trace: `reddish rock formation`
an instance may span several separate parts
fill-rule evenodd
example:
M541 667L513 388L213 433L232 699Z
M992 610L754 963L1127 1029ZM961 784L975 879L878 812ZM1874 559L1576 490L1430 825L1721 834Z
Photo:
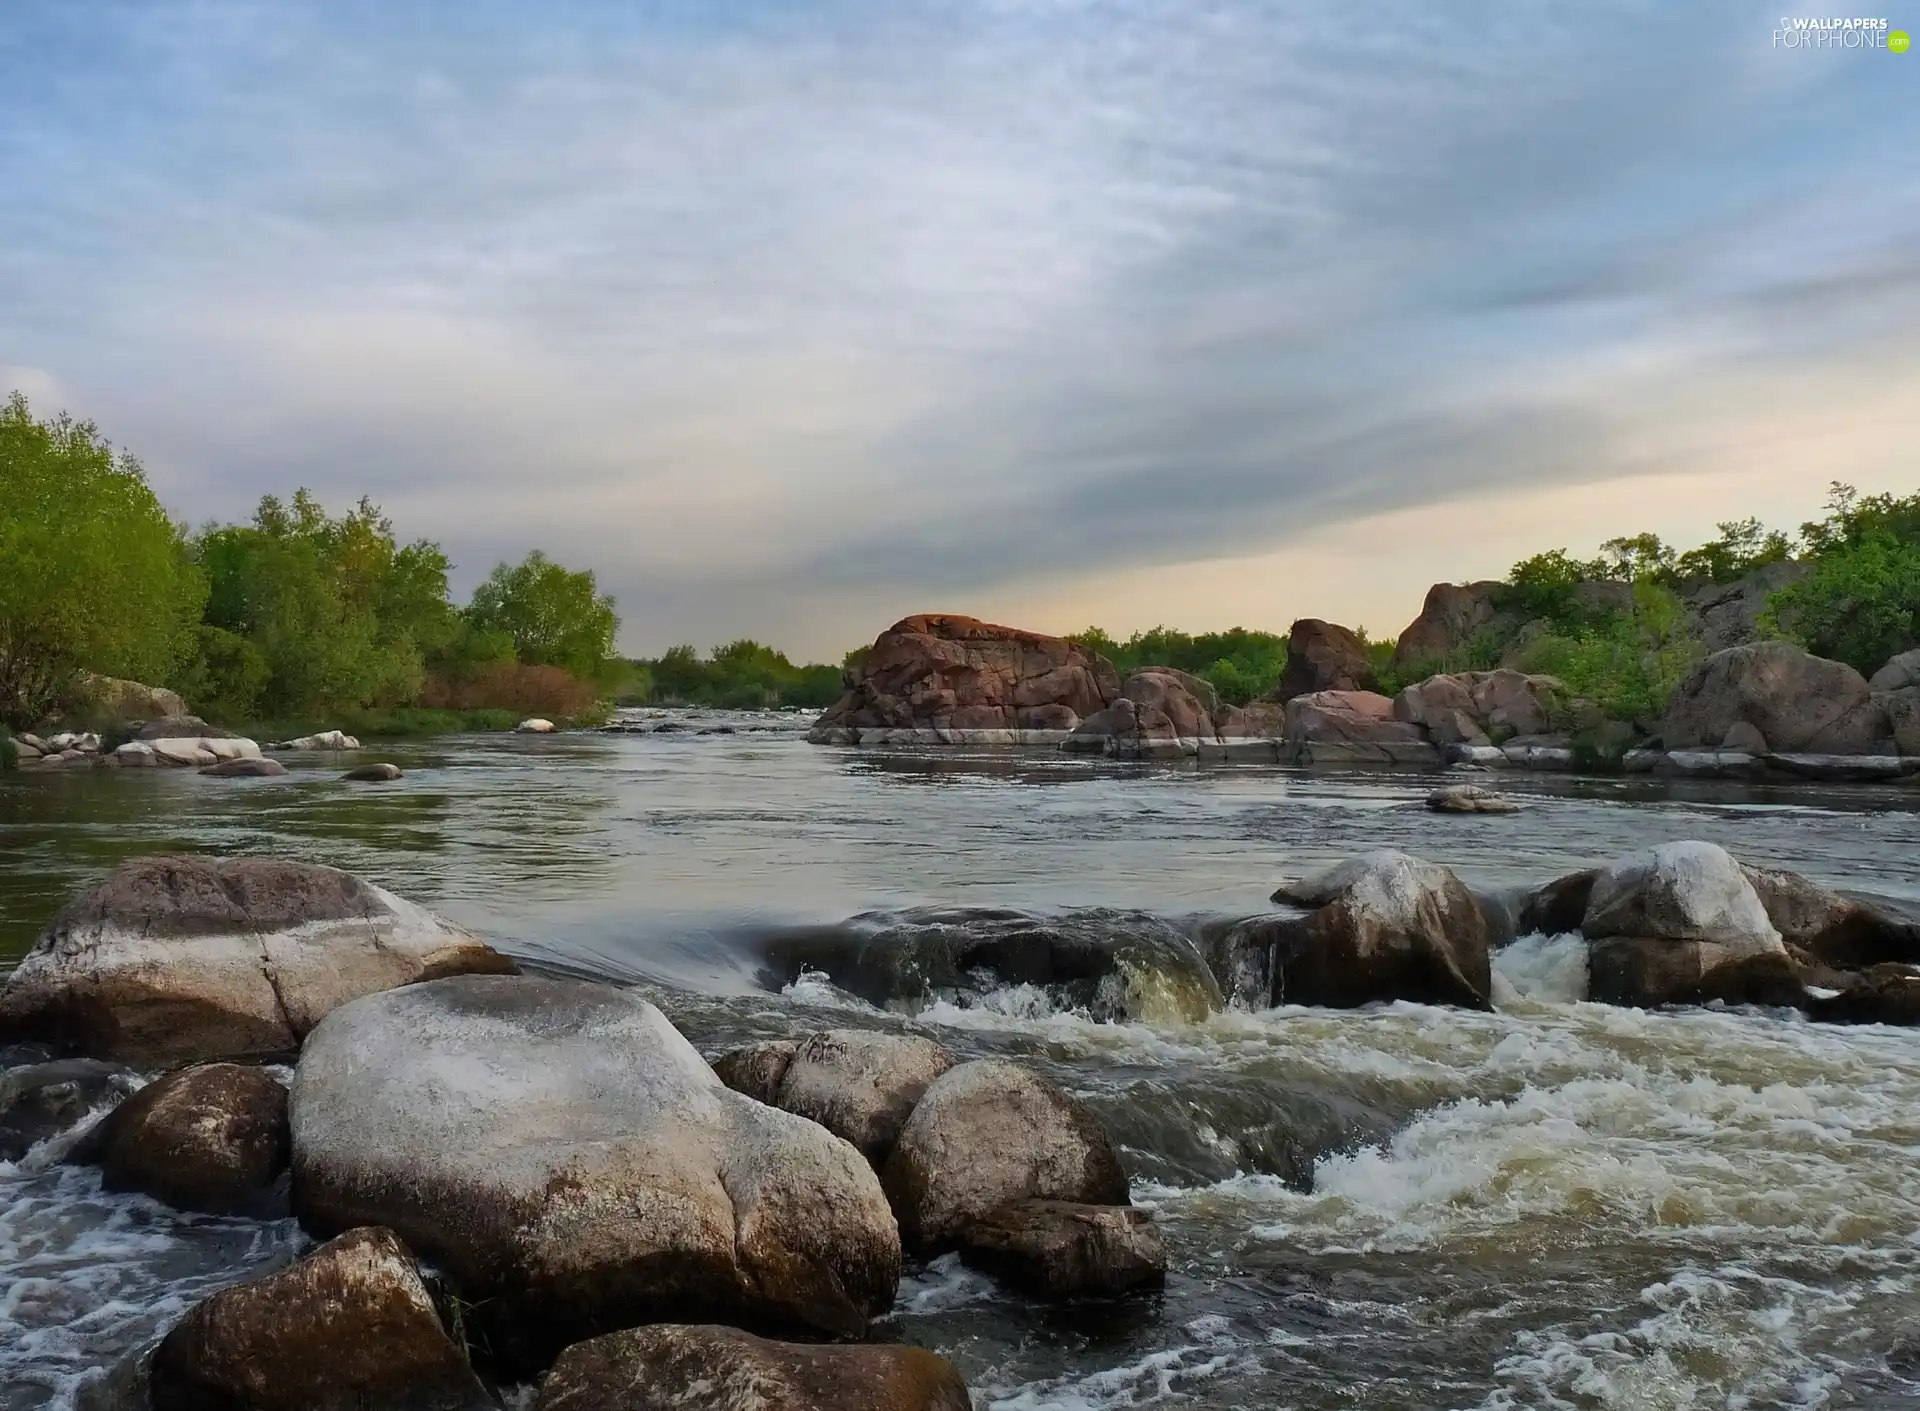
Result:
M1811 655L1786 643L1768 642L1725 649L1708 657L1676 688L1661 724L1662 741L1668 750L1721 747L1731 735L1751 749L1759 740L1771 751L1845 755L1894 753L1894 733L1886 702L1872 693L1866 680L1850 666Z
M1479 636L1494 627L1498 611L1494 603L1502 585L1492 580L1464 584L1436 583L1428 591L1420 614L1398 637L1391 660L1392 669L1401 673L1450 661Z
M1302 764L1340 762L1370 763L1437 762L1438 754L1417 726L1395 718L1393 701L1386 697L1369 691L1323 691L1293 698L1287 702L1285 736L1293 762Z
M861 743L876 735L883 740L900 732L962 742L985 732L1005 733L1010 743L1019 737L1012 732L1066 732L1119 697L1120 681L1113 667L1103 658L1068 640L952 615L918 615L901 620L879 636L850 690L816 722L811 738L820 743Z
M1286 702L1297 696L1326 691L1357 691L1366 689L1372 682L1372 669L1366 646L1355 633L1344 627L1313 618L1294 621L1289 634L1287 663L1273 697Z

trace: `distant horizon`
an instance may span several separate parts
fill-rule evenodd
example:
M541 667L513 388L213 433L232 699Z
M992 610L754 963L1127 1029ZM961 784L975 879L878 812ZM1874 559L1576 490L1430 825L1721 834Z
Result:
M750 636L817 662L912 612L940 608L1049 632L1284 625L1300 616L1397 633L1432 583L1498 577L1527 553L1645 531L1688 545L1749 514L1788 529L1815 512L1830 480L1909 492L1920 416L1920 188L1908 180L1915 55L1778 47L1779 13L1746 3L1352 10L1160 0L837 0L811 7L481 3L453 20L412 0L374 6L301 0L76 0L22 8L0 45L0 386L91 421L143 460L164 503L228 521L303 484L337 509L368 493L408 536L442 541L461 597L495 564L541 546L619 598L626 656Z

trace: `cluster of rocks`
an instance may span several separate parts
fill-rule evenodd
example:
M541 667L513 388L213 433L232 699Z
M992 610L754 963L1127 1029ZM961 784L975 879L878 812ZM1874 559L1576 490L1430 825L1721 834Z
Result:
M288 771L282 763L265 755L257 742L211 725L196 716L182 714L140 723L132 737L108 751L97 733L63 733L44 738L30 733L15 738L21 764L36 769L90 766L121 768L190 767L207 776L257 778L284 776ZM269 745L275 751L356 751L361 742L337 729ZM350 782L382 782L402 778L400 767L388 762L374 762L348 769L340 778Z
M1586 762L1615 761L1628 771L1718 777L1893 779L1920 773L1920 651L1898 656L1869 681L1853 669L1780 642L1744 642L1714 651L1681 683L1660 720L1616 721L1555 678L1509 668L1432 674L1388 697L1375 691L1367 645L1355 632L1311 618L1293 623L1284 678L1269 698L1240 707L1222 702L1210 683L1170 667L1144 668L1122 680L1103 659L1070 641L947 615L905 618L881 636L842 699L821 716L808 737L818 744L1037 744L1120 759L1198 758L1282 763L1507 767L1567 770ZM1490 585L1438 585L1395 651L1409 662L1454 650L1478 632L1524 628L1499 622ZM1725 587L1703 610L1717 637L1751 635L1751 595ZM1585 588L1603 597L1626 585L1592 583Z
M325 1244L290 1268L211 1296L115 1376L154 1407L494 1407L486 1376L521 1381L545 1371L537 1407L615 1411L650 1387L684 1408L883 1406L904 1411L963 1411L969 1395L951 1365L919 1348L775 1342L740 1329L855 1339L892 1304L904 1256L950 1252L1040 1296L1114 1295L1160 1282L1167 1262L1156 1228L1129 1203L1126 1178L1110 1140L1086 1107L1015 1062L962 1062L923 1038L842 1030L734 1051L710 1065L655 1007L629 989L532 975L452 924L342 871L277 860L172 857L130 861L61 912L0 992L0 1044L43 1061L0 1073L0 1136L30 1141L139 1082L126 1066L170 1069L119 1104L71 1146L66 1159L98 1164L108 1188L143 1192L188 1210L297 1219ZM293 1061L290 1087L261 1062Z

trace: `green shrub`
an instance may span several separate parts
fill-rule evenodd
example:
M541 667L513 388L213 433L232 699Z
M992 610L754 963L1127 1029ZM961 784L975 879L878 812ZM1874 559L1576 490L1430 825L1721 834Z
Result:
M1101 628L1089 628L1068 638L1083 647L1107 658L1122 677L1151 666L1173 667L1208 681L1225 702L1241 706L1270 692L1277 684L1286 664L1286 639L1276 634L1239 627L1217 632L1193 635L1163 626L1117 641Z
M1543 633L1528 644L1518 664L1524 671L1558 677L1574 695L1593 700L1609 719L1650 721L1663 714L1672 691L1703 655L1701 645L1686 632L1683 608L1672 591L1653 581L1635 583L1632 611L1574 631Z

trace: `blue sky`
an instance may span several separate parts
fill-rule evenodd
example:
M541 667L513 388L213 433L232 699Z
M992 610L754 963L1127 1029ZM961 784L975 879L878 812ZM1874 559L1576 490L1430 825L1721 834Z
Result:
M1043 628L1262 625L1309 613L1396 631L1434 578L1497 574L1523 552L1650 527L1689 542L1748 512L1791 525L1816 509L1828 480L1920 489L1920 180L1913 175L1920 54L1777 51L1778 4L1275 5L1184 0L982 0L978 3L465 4L20 0L0 34L0 386L91 418L142 457L170 509L190 519L244 516L260 494L306 484L339 507L368 492L409 532L446 542L464 585L533 545L594 569L619 597L630 649L754 635L810 655L836 654L910 610L965 610Z

